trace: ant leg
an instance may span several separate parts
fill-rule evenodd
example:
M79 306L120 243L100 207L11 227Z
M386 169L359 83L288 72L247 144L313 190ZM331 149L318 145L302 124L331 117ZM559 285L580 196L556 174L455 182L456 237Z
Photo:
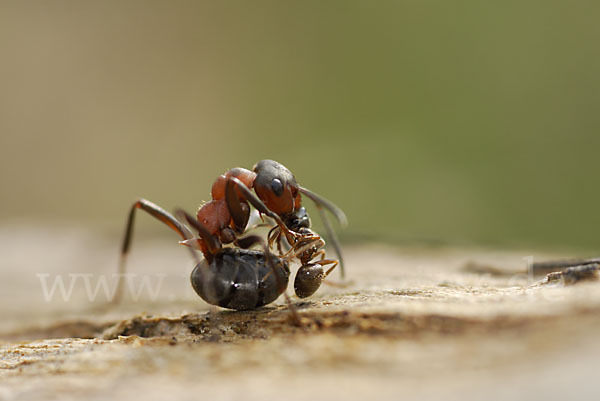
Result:
M330 286L338 288L347 288L350 286L351 282L342 282L330 281L332 280L325 281L325 279L338 265L338 261L336 260L322 260L317 263L323 266L329 264L333 264L333 266L328 269L324 274L323 279L323 283Z
M239 196L237 191L235 190L234 181L232 181L236 178L231 177L226 180L225 196L225 200L234 224L235 231L243 233L248 223L249 217L249 213L245 213L242 207L242 201ZM247 188L242 182L239 187Z
M321 250L315 253L312 257L313 260L319 256L320 256L320 258L319 262L323 261L325 260L325 256L326 254L325 250L321 249Z
M269 248L273 249L275 243L277 245L277 249L280 257L285 253L281 246L286 246L285 252L288 252L290 248L289 244L282 242L283 235L279 226L274 226L269 232L267 236L268 240Z
M339 260L325 260L325 251L321 250L314 255L314 257L321 256L321 259L316 263L323 266L329 264L336 263L324 273L323 279L329 275L334 269L338 264ZM350 286L351 282L338 282L329 280L327 281L323 281L324 284L335 287L340 288L346 288Z
M125 273L127 256L129 251L133 234L133 228L135 220L135 215L136 209L142 209L151 215L164 223L178 234L185 240L192 238L192 234L186 226L182 224L171 214L157 205L145 199L140 199L131 206L127 221L125 233L122 245L118 269L119 278L115 294L110 302L115 304L120 302L122 295L122 278Z
M277 249L280 257L284 256L284 251L282 248L283 241L282 240L282 233L279 226L274 226L269 232L267 236L269 248L273 249L275 243L277 245ZM286 256L290 249L289 248L285 250Z
M320 215L322 221L332 245L340 263L340 272L342 280L345 278L345 273L343 257L338 239L323 209L324 208L331 212L338 220L342 226L346 226L348 224L346 216L342 210L331 202L324 198L305 188L300 187L299 190L314 202Z
M324 277L323 278L327 277L334 269L338 266L339 262L338 260L322 260L318 262L319 265L324 266L331 264L333 265L324 273Z
M297 242L291 247L289 251L285 253L282 257L292 259L290 258L298 257L307 251L314 247L321 248L325 245L324 239L317 235L309 236L302 240ZM311 257L311 261L317 255L321 253L320 251Z
M269 246L272 250L274 242L279 238L278 235L280 231L278 229L279 227L277 226L273 226L269 231L267 235L268 246Z
M271 270L263 279L264 280L268 277L271 272L275 275L277 281L280 289L283 289L283 293L287 305L290 310L293 319L297 326L301 326L301 322L297 311L287 293L287 289L281 287L284 287L283 283L283 279L275 267L271 258L273 255L270 251L264 239L256 235L252 235L238 239L235 244L242 248L247 249L256 244L260 244L265 252L265 258Z
M282 243L283 243L282 239L282 235L281 231L278 231L277 238L276 237L277 248L280 256L281 255L282 255L284 251L282 248ZM287 253L287 250L286 251Z
M212 255L216 254L222 247L220 242L217 237L211 234L206 227L195 218L188 213L182 209L177 209L176 212L177 216L181 218L182 220L186 220L191 226L197 230L208 251L208 254L204 256L208 259L212 259Z

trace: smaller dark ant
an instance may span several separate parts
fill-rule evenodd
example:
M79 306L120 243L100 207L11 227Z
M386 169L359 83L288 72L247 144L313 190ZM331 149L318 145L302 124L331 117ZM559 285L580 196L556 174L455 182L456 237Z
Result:
M213 199L200 208L195 219L180 209L176 213L179 219L150 201L141 198L131 206L122 247L119 273L124 274L126 257L130 247L136 209L142 209L168 226L181 236L182 244L201 250L205 258L202 262L192 250L197 262L191 276L192 286L201 298L210 304L237 310L252 309L272 302L285 292L290 275L289 260L296 257L302 264L296 275L294 286L296 294L300 297L311 296L320 286L322 281L338 264L338 260L326 260L323 248L325 243L321 237L310 229L310 220L306 211L301 205L301 192L315 202L341 261L341 255L337 241L322 209L330 210L343 225L347 221L342 211L330 202L308 190L298 186L292 173L281 164L270 160L263 160L256 165L252 171L235 167L216 179L211 191ZM256 235L240 237L246 231L250 214L250 203L259 213L275 221L276 225L268 234L268 242ZM180 220L185 221L198 231L199 236L195 237ZM286 254L282 252L282 238L286 239L290 247ZM118 302L121 295L120 282L112 302ZM276 242L280 255L275 255L268 249ZM262 246L262 250L248 249L257 244ZM332 265L325 273L322 267L327 265ZM231 243L235 247L223 247ZM256 196L251 190L254 186ZM291 305L286 293L286 300Z

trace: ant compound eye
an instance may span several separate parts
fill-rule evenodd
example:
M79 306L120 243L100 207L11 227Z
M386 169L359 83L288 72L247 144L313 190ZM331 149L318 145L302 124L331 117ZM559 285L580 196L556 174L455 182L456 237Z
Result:
M271 181L271 188L273 191L277 196L281 196L283 192L283 185L282 183L279 179L275 178Z

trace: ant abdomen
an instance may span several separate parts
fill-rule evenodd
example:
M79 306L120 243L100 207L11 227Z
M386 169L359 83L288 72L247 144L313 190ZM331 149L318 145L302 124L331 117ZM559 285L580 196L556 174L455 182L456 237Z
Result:
M285 291L288 283L290 271L287 262L274 255L270 255L272 263L268 263L264 252L237 248L224 248L215 254L210 264L206 259L196 265L191 275L191 284L198 295L204 300L210 304L237 310L244 310L253 309L271 303Z
M301 298L305 298L310 296L318 290L325 275L324 271L321 265L317 264L308 264L300 267L296 275L294 282L294 287L296 295Z

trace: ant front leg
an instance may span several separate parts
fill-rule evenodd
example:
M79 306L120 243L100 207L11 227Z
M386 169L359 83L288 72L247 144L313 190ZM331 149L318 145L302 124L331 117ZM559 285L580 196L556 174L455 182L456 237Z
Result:
M280 257L285 255L283 253L287 254L290 249L289 245L284 251L282 246L283 243L282 238L282 234L279 226L273 226L268 233L267 237L268 241L268 245L270 249L274 249L274 244L276 244L278 253Z
M137 209L142 209L157 219L161 221L176 232L183 240L191 239L193 235L185 225L178 221L175 217L165 210L157 205L145 199L140 199L131 206L127 221L125 233L122 244L118 270L119 277L118 281L117 288L111 302L114 303L119 303L122 296L122 279L126 270L126 260L131 245L131 241L133 237L133 228L135 220L135 213ZM197 258L196 253L192 250L194 257Z

